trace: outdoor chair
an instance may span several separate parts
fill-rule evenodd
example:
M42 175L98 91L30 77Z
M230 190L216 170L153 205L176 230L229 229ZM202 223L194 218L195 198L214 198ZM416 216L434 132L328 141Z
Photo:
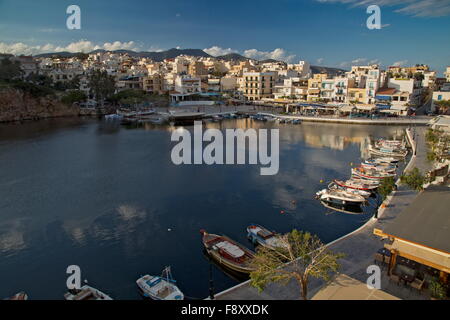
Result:
M421 291L425 282L425 279L421 280L416 278L415 280L414 278L414 281L410 283L410 286L415 289L419 291Z
M396 274L392 273L390 276L390 280L397 284L398 286L400 282L400 277Z
M375 256L375 263L378 264L382 264L384 263L383 256L382 254L378 253L376 253Z

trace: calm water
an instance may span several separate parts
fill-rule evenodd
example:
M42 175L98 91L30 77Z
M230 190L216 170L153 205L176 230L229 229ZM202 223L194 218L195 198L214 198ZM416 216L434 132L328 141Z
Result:
M403 132L401 127L312 124L291 125L260 123L247 119L226 121L207 125L215 128L280 127L280 171L276 176L259 176L259 166L236 165L212 166L174 166L170 158L171 144L169 128L152 126L132 130L92 120L68 119L0 126L0 297L6 297L24 289L32 299L61 299L65 291L67 265L75 264L81 266L82 278L117 299L139 299L135 281L142 273L159 274L165 265L170 265L180 287L188 297L204 298L208 296L209 264L203 255L199 231L202 227L212 233L223 233L252 248L246 239L245 228L251 223L258 223L282 233L295 228L318 234L326 243L353 230L365 222L374 210L368 207L363 215L336 213L324 208L312 197L332 179L350 177L350 163L357 163L364 154L369 137L390 137ZM213 276L216 293L238 283L214 266Z

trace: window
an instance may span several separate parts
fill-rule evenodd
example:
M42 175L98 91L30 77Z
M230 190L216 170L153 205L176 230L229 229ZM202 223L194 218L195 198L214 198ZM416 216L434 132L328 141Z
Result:
M442 95L438 95L438 101L442 100Z

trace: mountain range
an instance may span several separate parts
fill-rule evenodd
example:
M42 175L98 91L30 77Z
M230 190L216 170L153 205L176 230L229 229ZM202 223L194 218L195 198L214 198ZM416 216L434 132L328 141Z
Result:
M199 57L214 57L200 49L179 49L173 48L165 51L153 52L141 51L143 52L138 52L130 50L116 50L111 52L120 53L126 53L133 57L149 58L155 61L162 61L165 59L172 59L181 55L185 55ZM347 71L342 69L319 66L311 66L311 70L313 74L320 73L328 73L331 77ZM216 59L220 59L228 61L235 60L235 61L256 60L245 57L237 53L232 53L215 57ZM55 56L72 57L81 53L65 52L57 52L55 53L47 53L36 55L36 57L50 57ZM99 49L88 53L106 52L107 50ZM278 60L271 59L267 59L259 62L275 62Z

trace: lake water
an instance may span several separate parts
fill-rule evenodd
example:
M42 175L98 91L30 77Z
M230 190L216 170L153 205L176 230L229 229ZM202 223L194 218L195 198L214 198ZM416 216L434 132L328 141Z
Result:
M280 232L287 232L295 228L315 233L325 242L331 241L359 227L373 214L373 208L367 207L362 215L351 215L330 211L314 199L315 192L326 187L330 179L350 177L350 165L358 163L364 156L369 137L392 137L404 133L401 127L305 123L294 125L255 122L249 119L227 120L220 123L207 123L208 127L221 128L280 127L280 169L276 176L260 176L260 165L189 165L174 166L169 155L174 144L170 139L172 128L152 126L136 129L130 129L96 120L70 119L57 119L14 125L0 125L0 297L6 297L20 291L26 291L31 299L61 299L66 291L67 265L80 265L83 279L116 299L140 299L135 282L142 274L159 274L164 267L170 265L181 290L190 298L204 298L208 296L209 280L209 263L203 254L199 230L203 228L212 233L224 234L254 249L246 239L245 227L254 222ZM212 270L215 291L219 292L239 283L214 266Z

